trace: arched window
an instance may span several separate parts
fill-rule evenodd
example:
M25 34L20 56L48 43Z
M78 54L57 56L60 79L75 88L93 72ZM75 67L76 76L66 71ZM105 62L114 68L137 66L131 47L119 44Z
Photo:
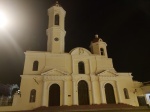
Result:
M85 74L85 71L84 62L79 62L78 64L78 68L79 74Z
M129 97L128 90L125 88L123 89L124 93L125 99L129 99Z
M102 56L106 54L104 54L104 49L102 48L100 48L100 53Z
M55 16L55 25L59 25L59 15L57 13Z
M38 61L34 61L33 64L33 71L37 71L38 70L38 66L39 62Z
M36 94L36 90L34 89L32 89L30 93L30 102L35 102Z

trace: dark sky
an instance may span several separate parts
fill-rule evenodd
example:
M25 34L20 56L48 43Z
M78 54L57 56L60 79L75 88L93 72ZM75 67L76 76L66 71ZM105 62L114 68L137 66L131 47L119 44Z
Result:
M150 45L149 41L150 35L150 0L59 0L59 2L66 11L66 19L65 23L66 37L65 51L68 52L72 49L76 47L83 47L89 49L89 45L95 34L98 34L107 44L108 57L113 59L114 67L118 72L132 72L133 77L134 80L143 81L150 81ZM26 50L37 51L46 51L47 41L46 30L48 26L48 21L47 10L56 0L0 0L0 9L4 9L10 20L10 24L4 29L0 29L0 82L5 84L10 83L10 84L15 83L20 84L20 76L23 72L24 58L24 53Z

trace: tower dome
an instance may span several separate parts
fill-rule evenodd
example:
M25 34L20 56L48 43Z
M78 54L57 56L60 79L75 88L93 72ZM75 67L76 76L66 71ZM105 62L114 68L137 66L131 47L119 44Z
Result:
M104 41L100 38L99 38L98 34L96 34L94 39L92 41L93 43L101 41Z
M107 50L106 47L108 45L104 42L103 41L101 38L98 38L100 37L96 34L94 39L91 41L91 46L90 44L91 51L93 54L97 54L103 57L107 57Z

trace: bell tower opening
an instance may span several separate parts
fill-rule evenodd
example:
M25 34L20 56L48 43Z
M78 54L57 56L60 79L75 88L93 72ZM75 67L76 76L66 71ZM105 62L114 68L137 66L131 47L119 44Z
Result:
M55 16L55 25L59 25L59 15L57 13Z

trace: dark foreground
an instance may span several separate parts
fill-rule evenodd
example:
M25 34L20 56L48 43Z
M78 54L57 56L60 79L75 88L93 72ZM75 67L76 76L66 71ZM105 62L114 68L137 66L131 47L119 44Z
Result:
M130 105L120 104L102 104L100 105L89 105L73 106L60 106L44 107L40 107L33 110L27 111L22 111L25 112L150 112L150 108L146 106L140 107L135 107Z

